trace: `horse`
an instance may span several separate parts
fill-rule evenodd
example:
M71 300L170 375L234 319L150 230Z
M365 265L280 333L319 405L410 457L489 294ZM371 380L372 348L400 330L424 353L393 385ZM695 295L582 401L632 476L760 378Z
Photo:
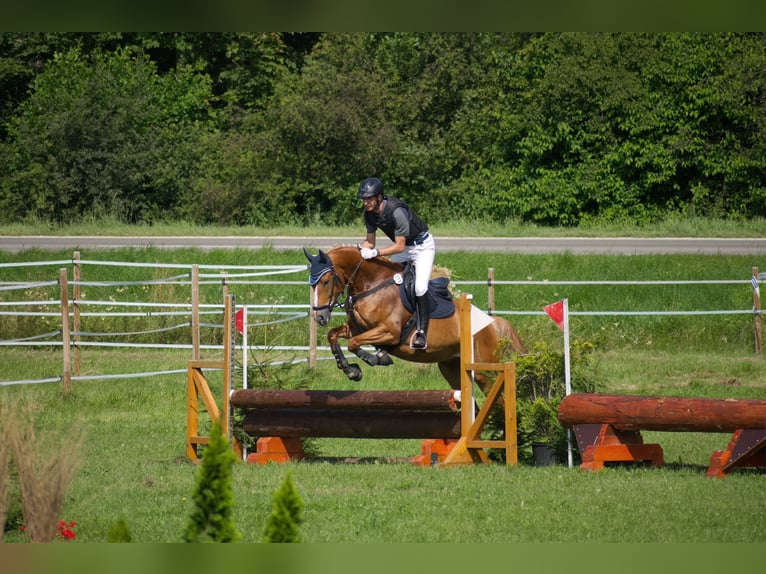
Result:
M340 246L325 252L320 249L317 255L312 255L304 247L304 253L310 264L311 308L314 320L321 326L329 325L333 309L344 308L347 322L328 331L327 338L338 368L352 381L362 380L362 372L359 366L348 362L340 347L339 339L347 339L347 349L370 366L384 366L393 364L392 356L407 361L419 363L437 363L441 374L453 389L460 389L460 318L443 281L441 286L449 299L452 311L441 318L431 315L427 336L427 349L411 349L409 343L409 333L414 322L412 305L408 311L406 304L406 293L401 289L408 272L405 265L380 256L368 260L362 259L359 248L352 246ZM475 362L501 362L501 342L506 341L514 352L525 353L526 349L517 332L507 320L494 315L491 323L473 336ZM483 391L487 391L489 378L477 372L474 378ZM361 347L373 346L377 352L371 353ZM429 286L429 294L436 288L433 278Z

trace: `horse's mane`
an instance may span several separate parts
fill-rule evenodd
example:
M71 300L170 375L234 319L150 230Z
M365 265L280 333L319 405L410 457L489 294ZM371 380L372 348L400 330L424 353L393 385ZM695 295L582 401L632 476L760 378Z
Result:
M333 246L328 252L328 255L338 254L340 256L345 257L347 252L349 257L353 257L353 264L356 264L361 256L358 248L354 245L341 244ZM374 261L396 272L403 271L405 267L403 264L394 262L387 257L381 256ZM451 278L453 272L448 268L434 265L431 276L432 279L442 277Z
M339 245L331 248L327 253L336 265L340 263L347 263L355 265L360 261L361 255L358 248L354 245ZM393 262L388 257L380 256L371 261L381 266L395 272L400 272L404 270L404 264Z

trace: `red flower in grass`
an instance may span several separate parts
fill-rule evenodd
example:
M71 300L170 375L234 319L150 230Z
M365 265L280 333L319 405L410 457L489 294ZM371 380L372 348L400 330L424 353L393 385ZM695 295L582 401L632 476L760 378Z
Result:
M57 529L56 534L57 538L65 540L73 540L76 538L76 534L73 529L77 526L76 522L72 521L68 522L64 520L60 520L57 524ZM21 532L26 532L26 525L21 524L20 529Z
M63 520L59 520L57 527L57 536L65 540L72 540L76 538L76 534L73 529L77 526L76 522L72 521L67 522Z

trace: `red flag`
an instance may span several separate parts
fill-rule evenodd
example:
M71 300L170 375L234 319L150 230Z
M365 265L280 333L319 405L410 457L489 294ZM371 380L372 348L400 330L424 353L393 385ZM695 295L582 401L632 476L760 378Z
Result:
M560 329L564 329L564 300L559 301L559 302L545 306L543 309L548 316L557 324Z
M241 309L235 312L235 328L240 334L244 334L244 309Z

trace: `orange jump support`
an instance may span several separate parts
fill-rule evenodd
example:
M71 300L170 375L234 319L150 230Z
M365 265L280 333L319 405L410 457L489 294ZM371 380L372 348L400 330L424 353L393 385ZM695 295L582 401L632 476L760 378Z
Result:
M605 394L573 394L564 398L559 408L558 418L562 425L574 429L583 461L581 467L590 470L600 470L606 462L626 462L647 461L656 466L663 465L663 452L659 444L644 444L640 430L679 432L734 432L727 448L712 454L706 476L723 478L733 468L749 466L766 466L766 401L751 400L665 397Z

